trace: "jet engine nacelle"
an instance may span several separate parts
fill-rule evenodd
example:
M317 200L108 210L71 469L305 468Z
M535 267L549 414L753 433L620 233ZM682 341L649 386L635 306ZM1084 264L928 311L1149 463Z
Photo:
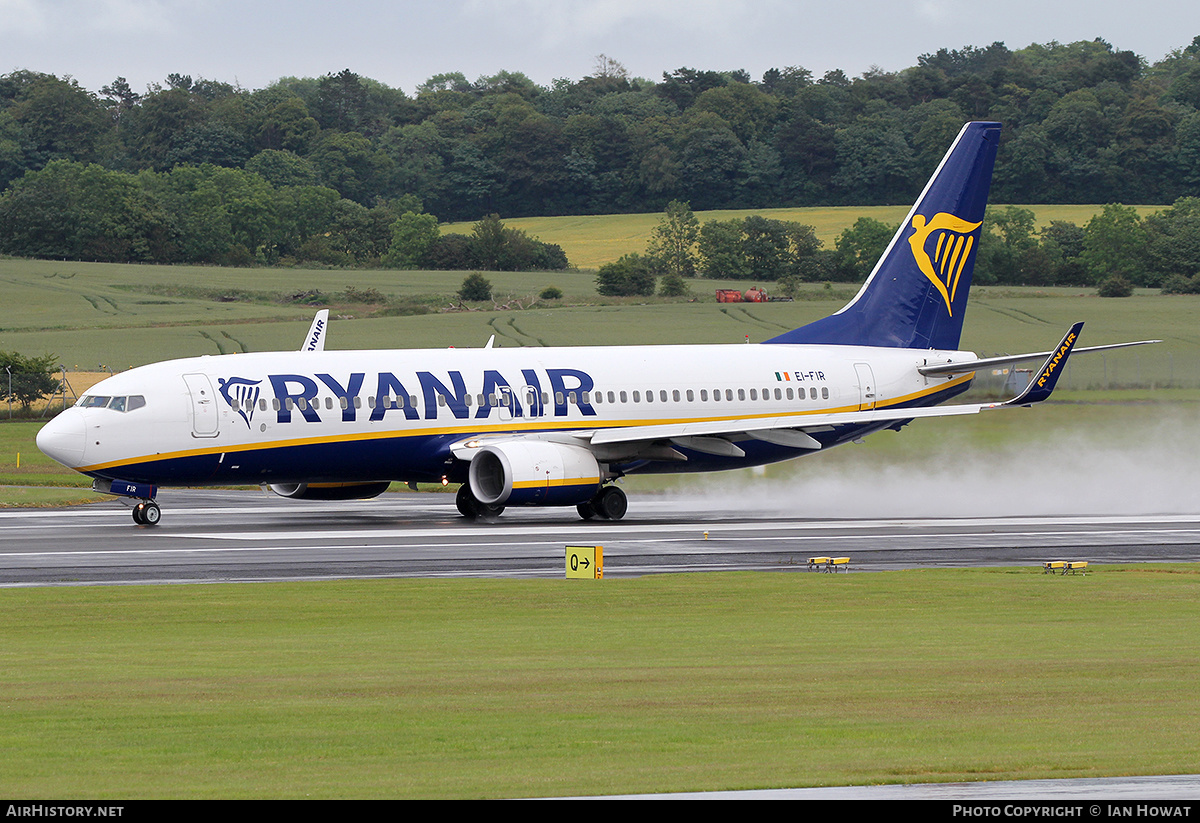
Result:
M601 486L601 472L599 464L591 452L584 448L535 440L517 441L484 446L472 458L469 469L469 488L477 500L487 505L576 505L590 500Z
M272 484L268 487L273 493L287 498L317 500L338 500L367 499L379 496L388 489L390 481L371 483L314 483Z

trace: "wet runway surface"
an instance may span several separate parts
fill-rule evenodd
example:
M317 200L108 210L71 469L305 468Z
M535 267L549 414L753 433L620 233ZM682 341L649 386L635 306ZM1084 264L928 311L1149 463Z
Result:
M778 513L715 508L680 497L638 498L622 522L581 521L571 509L511 509L494 523L469 523L458 516L450 494L390 494L374 500L328 503L285 500L256 491L182 490L162 493L163 519L159 527L136 527L125 504L112 500L70 509L0 510L0 585L177 582L407 576L546 577L563 576L565 545L603 545L605 577L667 572L806 569L809 556L847 556L853 572L922 567L1039 565L1048 560L1085 560L1091 563L1200 561L1200 515L1096 516L825 520L789 518Z
M1200 801L1200 775L1170 775L1162 776L928 784L905 784L727 792L688 793L648 796L629 796L630 799L647 799L852 800L924 800L945 801L956 800L994 804L1000 801L1054 801L1055 809L1006 808L974 810L955 816L966 817L1039 817L1046 816L1102 819L1125 816L1152 817L1190 817L1190 803L1182 807L1173 805L1173 801ZM1133 800L1168 801L1153 808L1121 805ZM1079 801L1078 813L1065 812L1060 806L1070 801ZM1097 798L1117 804L1096 803Z

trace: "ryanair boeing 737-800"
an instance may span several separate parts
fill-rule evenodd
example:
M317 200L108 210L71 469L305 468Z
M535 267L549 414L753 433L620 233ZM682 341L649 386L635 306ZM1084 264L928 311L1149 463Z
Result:
M324 351L327 314L319 314L301 351L198 357L149 365L107 378L38 432L37 444L50 457L94 478L94 489L135 500L134 521L154 526L162 514L154 500L159 486L262 484L288 498L339 499L375 497L393 481L462 483L456 502L465 518L494 518L507 506L575 506L583 518L621 519L627 510L626 496L612 481L631 473L713 471L765 464L810 454L919 418L964 414L1040 402L1049 396L1080 333L1077 323L1053 352L982 360L958 347L1000 131L997 123L976 122L965 125L860 291L848 305L831 316L755 345ZM1045 357L1045 362L1023 393L1004 403L937 406L968 389L977 368Z

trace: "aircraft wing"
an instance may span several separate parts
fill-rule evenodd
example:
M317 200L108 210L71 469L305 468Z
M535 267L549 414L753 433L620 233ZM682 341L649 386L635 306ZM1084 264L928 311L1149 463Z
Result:
M726 438L742 435L803 450L822 449L821 444L807 432L811 430L825 430L833 426L973 414L986 409L1001 407L1003 403L884 409L865 411L825 413L724 421L705 421L583 430L562 434L512 434L480 435L452 445L451 452L460 459L469 459L478 447L500 441L532 438L574 442L594 449L667 440L672 444L702 452L730 456L742 456L742 450Z
M451 448L456 457L467 460L479 446L503 440L534 438L577 443L598 452L617 453L624 446L659 444L667 450L662 457L670 460L670 445L710 454L735 457L744 456L744 451L729 438L748 437L801 450L815 450L823 447L810 433L843 425L897 422L917 419L966 415L1010 406L1030 406L1049 398L1071 354L1083 325L1081 321L1072 326L1056 349L1049 352L1037 375L1019 395L1007 401L927 407L899 407L869 410L822 413L805 413L748 419L716 420L591 429L566 433L518 435L510 434L485 435L454 444Z
M730 435L743 435L801 449L817 449L822 447L807 431L841 425L874 423L973 414L986 410L1018 405L1029 406L1049 398L1084 325L1080 322L1073 325L1056 349L1046 353L1047 357L1037 375L1017 397L1003 402L910 408L901 407L860 411L793 415L747 421L711 421L606 429L575 434L593 446L665 439L677 445L707 452L706 445L718 450L710 453L726 454L725 446L737 447L723 438Z

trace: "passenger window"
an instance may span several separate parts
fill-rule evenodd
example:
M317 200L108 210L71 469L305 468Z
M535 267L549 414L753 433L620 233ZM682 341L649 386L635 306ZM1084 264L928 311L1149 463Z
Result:
M667 391L665 390L660 390L660 398L661 402L667 402L668 398Z
M280 410L280 402L278 398L272 398L272 404L273 410L278 411Z
M648 390L645 394L647 404L654 401L654 393L652 390Z
M822 395L823 399L829 399L829 390L827 387L823 387L821 391L822 391Z
M694 402L694 395L693 390L690 389L686 391L687 402Z
M615 402L615 396L613 391L607 391L607 402L611 404Z
M753 400L757 400L758 398L757 393L757 389L752 388L750 391L750 399Z
M555 401L556 405L562 405L564 402L564 397L562 392L555 392Z
M810 390L810 398L816 401L817 397L817 389L813 386Z
M733 400L733 389L725 389L725 398L728 402Z
M620 394L620 400L623 404L628 402L627 398L627 394L625 391L621 391Z
M738 389L738 397L739 401L743 401L746 399L745 394L745 389Z
M373 396L368 396L367 402L368 408L374 409L376 404L375 397Z
M261 411L267 411L267 399L263 398L259 400L259 407Z
M787 400L794 400L794 390L789 386L786 390L786 396Z
M703 388L700 392L700 401L708 401L708 391Z
M640 403L640 393L637 389L632 392L633 402L636 403Z

